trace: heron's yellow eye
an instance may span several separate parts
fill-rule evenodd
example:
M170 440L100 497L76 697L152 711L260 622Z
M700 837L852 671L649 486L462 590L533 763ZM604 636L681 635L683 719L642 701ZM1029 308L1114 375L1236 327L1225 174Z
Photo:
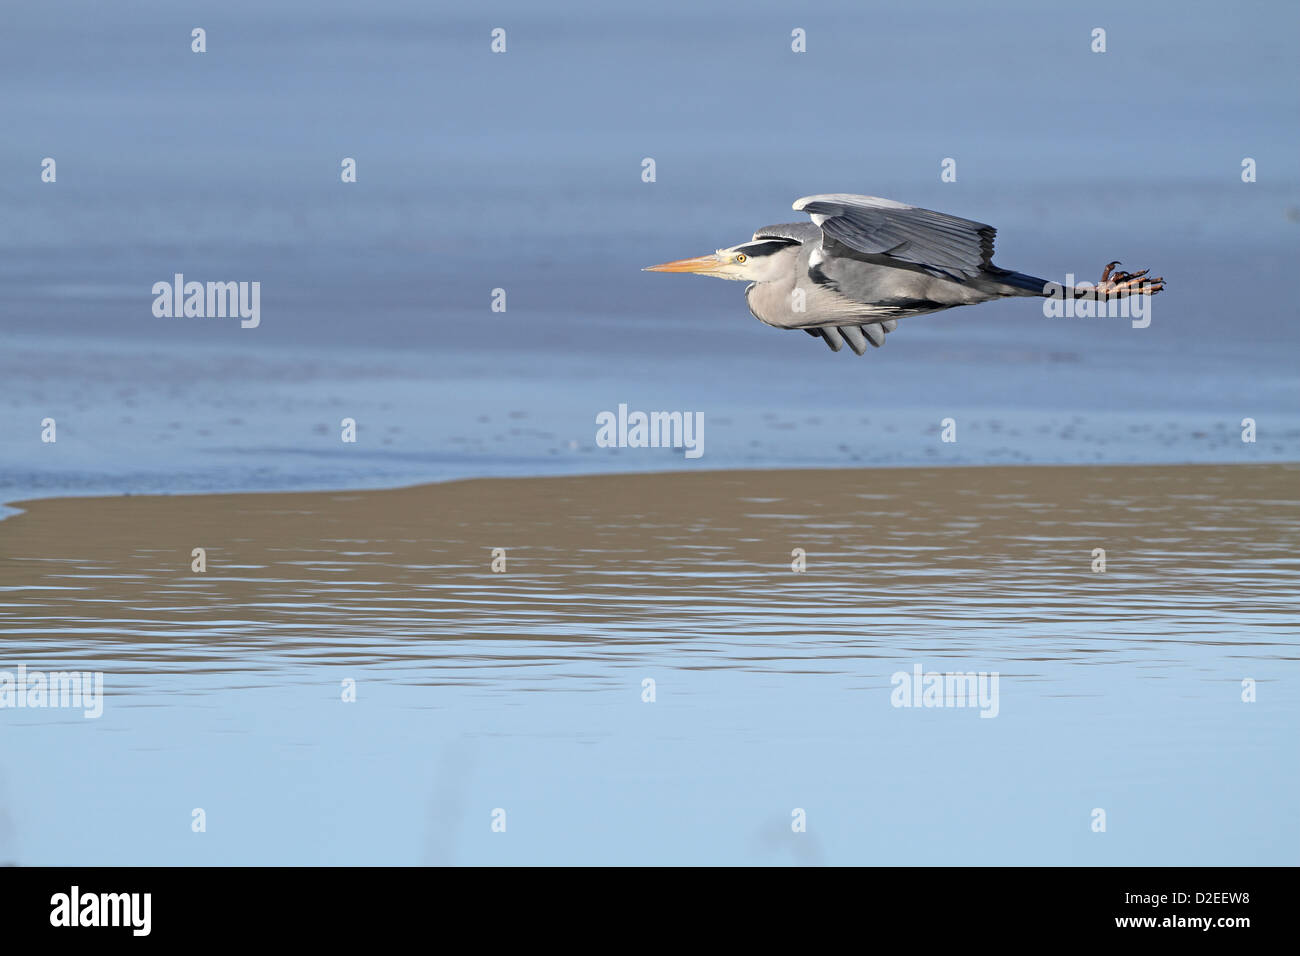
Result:
M744 263L747 258L744 254L737 254L735 262L740 263Z

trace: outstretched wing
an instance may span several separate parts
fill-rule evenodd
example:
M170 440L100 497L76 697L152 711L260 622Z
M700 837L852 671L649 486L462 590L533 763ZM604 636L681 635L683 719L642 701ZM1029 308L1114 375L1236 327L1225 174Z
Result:
M989 225L876 197L845 194L821 194L798 199L793 205L793 209L807 212L826 238L876 262L893 260L938 276L958 279L974 277L991 265L996 230Z

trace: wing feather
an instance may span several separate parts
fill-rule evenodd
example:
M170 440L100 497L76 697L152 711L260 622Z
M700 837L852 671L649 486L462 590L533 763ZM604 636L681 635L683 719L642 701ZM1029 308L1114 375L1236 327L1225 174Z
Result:
M822 194L800 198L793 205L794 209L808 213L827 238L865 256L892 258L919 268L932 274L957 278L972 278L991 265L996 230L989 225L877 197L842 194Z

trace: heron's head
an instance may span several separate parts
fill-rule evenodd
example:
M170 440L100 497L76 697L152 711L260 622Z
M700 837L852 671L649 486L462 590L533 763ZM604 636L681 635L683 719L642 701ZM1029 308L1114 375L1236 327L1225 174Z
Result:
M798 243L791 240L776 238L763 238L721 250L709 255L674 261L648 267L642 271L693 273L727 279L754 282L770 281L789 271L791 262L782 253L797 247Z

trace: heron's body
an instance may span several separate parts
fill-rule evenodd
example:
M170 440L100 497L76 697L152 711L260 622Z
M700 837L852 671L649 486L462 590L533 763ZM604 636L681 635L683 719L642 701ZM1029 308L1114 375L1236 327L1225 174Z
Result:
M764 227L747 243L706 256L651 267L652 271L694 272L728 279L751 280L745 292L751 313L762 322L775 328L801 330L823 338L836 352L847 342L858 355L869 345L879 346L902 318L1014 296L1046 296L1054 289L1070 296L1118 296L1161 291L1163 279L1142 280L1145 273L1112 275L1108 266L1098 287L1061 288L1036 277L999 268L991 262L995 232L991 226L875 197L831 193L797 200L793 208L807 211L814 221Z

